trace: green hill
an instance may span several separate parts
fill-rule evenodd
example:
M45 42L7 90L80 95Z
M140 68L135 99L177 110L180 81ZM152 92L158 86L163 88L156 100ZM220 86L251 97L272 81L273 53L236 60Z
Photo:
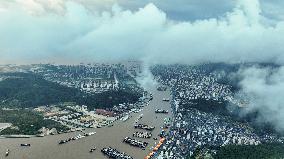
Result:
M8 74L0 74L3 76L8 77L0 82L0 105L7 107L16 107L25 108L34 107L42 105L47 105L59 103L64 102L74 102L81 105L83 104L88 106L89 109L98 108L109 108L120 103L131 103L135 102L140 98L140 94L132 91L122 90L114 91L110 91L97 94L88 94L80 91L79 89L66 87L53 82L48 81L39 76L33 74L27 73L12 73Z
M63 131L68 130L68 128L54 121L46 119L40 114L27 110L4 110L0 109L0 124L1 122L8 123L12 123L14 127L18 127L16 128L8 128L0 132L0 135L20 134L29 135L33 135L38 134L38 130L43 127L50 128L48 129L55 128L59 131Z
M228 145L220 148L216 155L212 156L216 159L283 159L284 157L284 144L278 143L264 143L266 144L254 145Z

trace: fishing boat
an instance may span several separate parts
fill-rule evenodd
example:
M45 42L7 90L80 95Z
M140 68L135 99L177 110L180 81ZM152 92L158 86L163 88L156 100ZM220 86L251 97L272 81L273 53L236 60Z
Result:
M11 150L7 149L5 155L7 157L9 155L10 151Z
M30 144L20 144L20 146L24 146L29 147L32 145Z
M92 152L96 150L96 149L95 145L93 148L91 148L89 152Z

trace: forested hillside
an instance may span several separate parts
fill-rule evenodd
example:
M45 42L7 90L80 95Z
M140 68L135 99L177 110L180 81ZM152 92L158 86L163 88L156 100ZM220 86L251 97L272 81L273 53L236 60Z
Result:
M283 159L284 157L284 144L276 143L270 143L270 144L250 145L230 145L222 147L221 148L214 157L214 158L219 159Z
M87 105L89 109L98 108L104 108L111 107L120 103L129 102L134 102L138 100L140 94L132 91L123 90L111 91L95 94L89 94L81 92L79 89L63 86L53 82L48 81L39 76L33 74L25 73L11 73L9 74L5 74L6 78L0 81L0 105L7 107L17 107L26 108L33 107L41 105L46 105L63 102L75 102L81 105Z

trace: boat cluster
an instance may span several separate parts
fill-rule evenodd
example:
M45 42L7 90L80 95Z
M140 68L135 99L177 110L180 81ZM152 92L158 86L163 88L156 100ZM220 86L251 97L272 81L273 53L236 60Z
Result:
M168 114L168 110L157 109L156 108L155 113Z
M145 142L133 139L129 137L127 137L122 141L132 146L133 146L141 148L146 148L148 144L149 143Z
M152 136L152 134L148 132L134 132L133 135L133 137L146 138L151 138Z
M136 129L142 129L150 131L152 131L155 127L144 124L135 124L134 127Z
M80 134L74 137L70 137L70 138L64 140L60 140L59 143L60 144L64 144L69 142L72 141L84 138L90 136L94 135L96 132L91 132L89 133L84 133L84 135L82 135Z
M110 147L108 148L103 148L101 151L102 153L110 158L115 159L132 159L134 158L130 156L123 152L124 153L122 153L117 150Z

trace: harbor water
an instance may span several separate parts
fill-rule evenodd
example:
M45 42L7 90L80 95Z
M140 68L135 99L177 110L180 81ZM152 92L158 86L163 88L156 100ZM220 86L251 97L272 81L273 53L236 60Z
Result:
M100 150L104 147L111 147L116 149L121 152L124 152L136 159L142 159L151 151L150 149L157 141L152 138L158 137L164 122L164 119L172 116L170 105L170 102L163 101L163 98L170 98L170 90L162 91L152 90L153 99L149 104L145 106L141 112L137 113L131 113L128 120L125 121L117 120L112 127L107 127L90 129L86 129L86 132L96 132L95 135L90 136L64 144L59 145L58 142L62 140L82 134L82 132L75 132L44 137L20 138L8 138L0 139L0 159L4 158L19 159L107 159L108 157L103 155ZM122 142L125 137L132 137L132 134L137 131L143 131L145 130L134 129L135 120L143 113L143 116L139 123L155 126L155 128L152 132L153 136L149 139L136 138L137 140L149 142L149 144L145 150L131 146ZM164 109L169 110L169 114L155 114L155 109ZM31 144L31 147L21 147L22 142ZM98 149L91 153L88 151L95 146ZM9 156L5 158L5 153L8 148L10 151Z

